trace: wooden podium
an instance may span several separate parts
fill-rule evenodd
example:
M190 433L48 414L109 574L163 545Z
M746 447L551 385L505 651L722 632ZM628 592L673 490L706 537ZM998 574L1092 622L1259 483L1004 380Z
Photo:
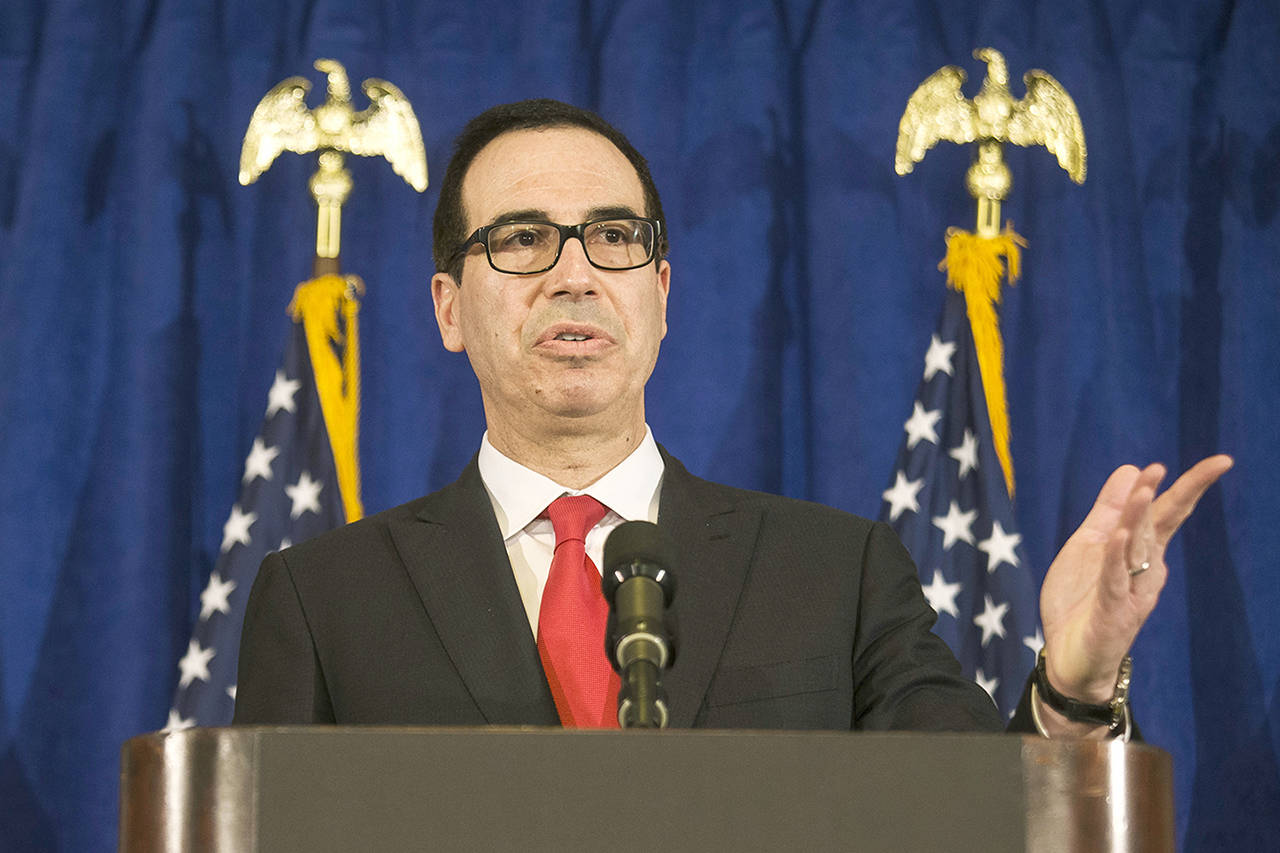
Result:
M569 731L558 729L319 727L221 727L131 738L122 750L120 851L141 851L497 851L657 850L662 851L1166 851L1174 848L1171 759L1153 746L1087 741L1064 742L1010 735L813 733L713 731Z

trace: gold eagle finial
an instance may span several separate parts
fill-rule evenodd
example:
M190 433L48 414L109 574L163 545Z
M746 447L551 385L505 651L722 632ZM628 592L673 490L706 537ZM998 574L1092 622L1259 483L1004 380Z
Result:
M407 97L393 84L373 77L364 81L363 89L371 104L357 113L352 106L350 84L344 67L333 59L318 59L314 67L327 75L327 100L318 107L308 110L305 100L312 84L301 76L290 77L272 88L256 106L244 138L238 179L243 186L254 182L284 150L300 154L320 151L319 168L310 181L310 188L319 208L316 255L323 260L338 258L341 209L352 187L352 179L343 162L343 154L384 157L399 176L421 193L427 186L427 167L420 127Z
M1044 71L1034 69L1025 73L1026 96L1015 101L1008 87L1008 70L1003 56L991 47L974 51L974 57L985 62L989 68L979 92L972 100L966 100L960 88L967 75L958 66L946 66L933 73L912 93L900 122L894 167L899 175L906 175L938 141L979 144L978 157L965 176L968 189L979 202L978 233L989 236L998 231L1000 202L1007 197L1012 181L1002 157L1002 144L1047 147L1075 183L1083 183L1086 171L1086 147L1081 120L1074 102L1058 81Z
M348 78L343 66L334 60L318 59L314 67L327 75L327 101L311 111L304 101L312 85L305 77L290 77L271 89L254 110L245 138L241 158L239 180L244 186L254 182L284 150L304 155L320 148L364 156L383 156L408 183L421 193L427 187L427 169L420 127L409 101L397 87L387 81L374 78L364 80L363 89L370 100L370 107L357 113L352 106Z

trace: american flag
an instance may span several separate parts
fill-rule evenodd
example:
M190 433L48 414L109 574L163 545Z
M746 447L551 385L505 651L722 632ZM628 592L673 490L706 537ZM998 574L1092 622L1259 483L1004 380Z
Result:
M955 651L965 674L987 690L1005 717L1012 715L1043 640L1038 621L1038 585L1026 562L1013 517L1012 503L995 450L979 368L963 294L949 290L940 321L926 354L924 370L890 486L883 494L882 519L891 523L916 561L925 595L938 616L934 631Z
M302 322L294 322L285 357L269 391L265 419L245 462L239 495L224 524L219 556L200 597L200 612L185 654L178 663L179 679L165 731L176 731L196 726L228 725L233 717L239 644L245 605L260 563L269 552L279 550L345 523L345 512L338 486L334 460L317 391Z

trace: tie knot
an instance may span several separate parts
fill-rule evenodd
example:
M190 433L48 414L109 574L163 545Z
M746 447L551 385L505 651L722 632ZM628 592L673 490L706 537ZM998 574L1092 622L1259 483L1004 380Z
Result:
M566 541L573 540L584 541L587 532L597 524L607 512L607 507L588 495L569 496L565 495L556 499L547 507L546 514L553 526L557 546Z

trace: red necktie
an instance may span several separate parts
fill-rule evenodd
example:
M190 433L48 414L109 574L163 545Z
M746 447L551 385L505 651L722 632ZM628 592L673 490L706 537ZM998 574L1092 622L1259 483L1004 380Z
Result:
M566 727L617 728L617 694L620 683L605 654L604 639L608 608L601 591L600 573L585 552L585 535L606 515L607 509L592 497L581 495L559 497L545 510L555 532L555 549L540 606L537 645L546 676L562 723Z

